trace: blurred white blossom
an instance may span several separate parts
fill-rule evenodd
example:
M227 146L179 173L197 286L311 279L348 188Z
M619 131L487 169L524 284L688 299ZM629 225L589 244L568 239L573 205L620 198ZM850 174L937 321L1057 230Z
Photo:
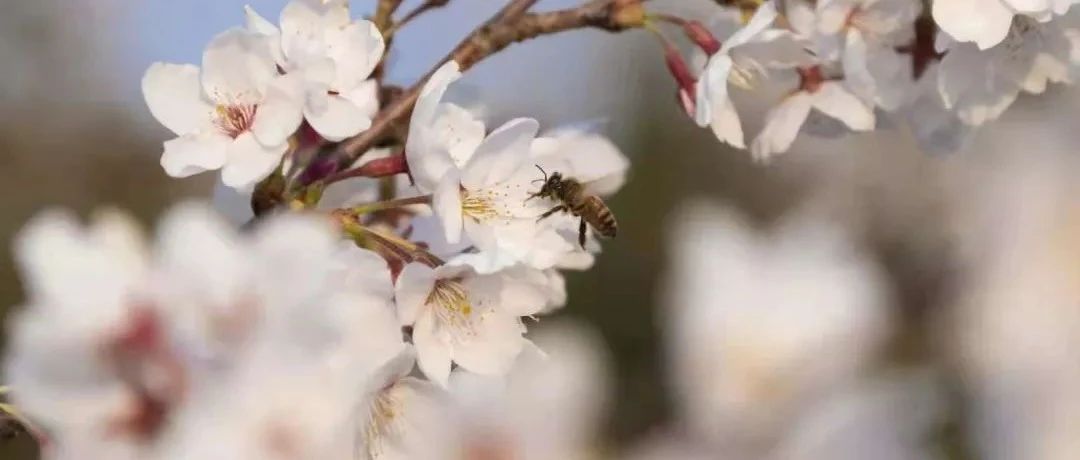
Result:
M759 236L735 212L705 203L693 203L676 214L678 224L671 238L673 261L666 278L664 298L669 357L677 408L693 434L718 442L756 442L773 437L782 426L805 405L854 378L873 356L888 333L889 322L884 285L875 265L859 255L839 230L820 220L802 219L788 221L771 235Z
M404 348L391 305L393 291L387 265L380 257L358 248L343 256L328 224L296 215L273 220L252 237L239 236L202 208L184 207L172 212L163 224L155 252L144 249L141 237L125 219L109 213L84 230L69 215L42 215L23 232L18 244L19 261L26 276L29 298L23 311L13 321L12 342L4 365L17 407L44 429L51 458L254 458L278 455L284 458L338 457L354 449L356 408L372 374Z

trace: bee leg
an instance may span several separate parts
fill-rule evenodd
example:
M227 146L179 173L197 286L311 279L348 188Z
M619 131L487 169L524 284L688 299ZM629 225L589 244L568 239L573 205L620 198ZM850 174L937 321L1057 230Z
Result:
M579 243L583 249L585 249L586 237L586 233L587 229L586 220L581 217L579 227Z
M566 207L562 205L559 205L547 211L540 216L536 221L538 222L548 217L557 212L566 211Z

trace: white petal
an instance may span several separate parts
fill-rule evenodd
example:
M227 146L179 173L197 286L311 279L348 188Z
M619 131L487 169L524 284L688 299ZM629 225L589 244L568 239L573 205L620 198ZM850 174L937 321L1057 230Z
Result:
M482 320L477 335L471 340L455 344L453 352L455 362L468 371L484 375L504 375L511 369L525 342L522 336L522 327L517 319L500 314L494 314Z
M303 118L300 100L300 83L297 78L289 76L283 76L275 79L268 88L266 96L257 109L253 123L250 129L259 142L265 145L282 145L297 130Z
M266 86L277 74L277 66L271 53L270 42L267 37L237 28L233 28L219 34L208 45L203 54L202 79L203 90L210 99L221 105L246 104L257 104L261 99Z
M329 141L336 142L355 135L371 126L371 118L364 111L349 100L337 95L330 95L325 100L325 106L320 110L313 110L309 107L305 112L305 117L316 132Z
M244 275L248 267L236 233L211 210L196 204L185 203L170 210L160 226L157 243L157 259L161 268L170 281L170 288L180 291L175 295L188 296L213 308L221 308L237 301L242 292L241 286L245 282ZM191 313L195 315L210 313L209 311Z
M775 154L786 152L793 142L809 113L813 97L805 92L800 91L788 97L777 106L770 110L766 117L765 125L754 141L751 148L754 158L765 162Z
M345 27L350 21L348 8L345 2L326 2L319 0L292 0L283 8L280 17L282 40L282 47L290 60L295 59L293 51L299 49L309 49L313 46L322 47L326 31L333 28Z
M434 122L439 105L449 85L461 77L460 67L455 61L451 60L441 66L429 79L425 84L411 115L410 130L407 142L407 151L424 142L414 139L424 131L420 128L431 126Z
M873 101L874 89L874 81L868 70L867 59L867 45L861 32L855 28L851 28L846 35L845 45L842 52L842 62L845 81L860 98L867 101Z
M275 35L279 34L278 28L272 23L262 16L249 5L244 5L246 27L251 31L267 35Z
M359 108L361 113L368 118L373 118L379 109L378 92L378 80L370 79L362 82L350 91L342 93L341 96L350 101Z
M1035 16L1041 13L1046 13L1050 11L1052 6L1050 1L1046 0L1002 0L1006 5L1018 13L1020 13Z
M721 140L736 148L745 148L743 133L740 120L733 104L728 101L728 103L714 107L714 117L711 124L712 132Z
M382 35L374 24L365 20L359 20L341 29L331 29L327 31L326 38L330 56L336 64L336 77L332 86L336 91L347 91L366 81L382 57L385 47Z
M1021 80L1029 69L1035 55L1024 53L1020 56L1012 56L1008 51L997 48L981 52L973 44L959 43L949 48L948 52L937 67L937 88L946 108L955 111L965 123L976 126L999 117L1015 100L1019 92ZM1002 52L1010 54L1011 57L1002 59L997 55Z
M494 276L499 276L503 279L500 294L500 310L504 311L513 316L531 316L540 312L549 303L549 290L551 280L544 271L520 265L508 269Z
M446 240L450 244L457 244L460 240L464 222L459 176L456 170L450 169L443 177L433 195L432 203L433 211L439 218L442 225Z
M759 34L771 26L778 15L774 2L770 0L763 3L759 6L747 24L723 42L721 53L745 43L751 40Z
M708 126L713 120L713 110L714 106L725 104L729 100L727 84L733 62L727 54L718 54L710 58L702 78L699 79L696 89L696 109L695 120L698 125L702 127Z
M473 116L471 112L464 108L452 103L443 103L439 107L433 126L434 136L437 142L443 145L459 169L464 167L475 153L478 146L483 142L486 132L484 122Z
M848 0L824 0L818 2L816 6L816 18L817 32L828 35L840 33L847 24L852 12L857 5Z
M286 143L278 146L266 147L259 143L251 133L245 133L234 139L226 151L227 161L222 170L222 182L231 187L239 189L246 189L267 176L276 168L288 147Z
M416 350L419 367L427 378L445 388L449 379L453 349L451 345L441 340L439 335L433 314L424 312L417 320L413 332L413 342Z
M875 124L875 118L873 110L861 101L840 83L833 81L829 81L822 84L820 88L812 94L814 108L842 122L854 131L868 131L873 129Z
M933 19L948 35L959 41L974 41L980 49L987 49L1002 41L1006 36L1011 26L1014 13L1004 4L999 0L935 0L932 6Z
M404 267L398 277L395 287L395 291L398 321L401 325L406 326L414 324L424 310L428 297L433 290L436 278L435 271L427 265L419 263L410 263Z
M209 170L220 169L227 161L227 150L232 142L227 136L214 132L182 136L164 143L164 152L160 161L162 166L167 174L172 177L186 177Z
M194 133L209 122L213 110L209 103L202 99L199 78L199 70L197 66L171 64L158 62L151 65L145 73L141 84L144 97L151 114L167 128L178 135Z
M519 118L507 122L487 136L477 148L462 174L462 183L466 189L476 190L501 181L507 178L529 161L531 144L539 129L537 120L526 118Z

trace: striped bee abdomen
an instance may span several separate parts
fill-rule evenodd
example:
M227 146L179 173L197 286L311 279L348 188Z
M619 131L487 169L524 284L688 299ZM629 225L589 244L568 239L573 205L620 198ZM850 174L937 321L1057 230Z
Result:
M582 212L575 212L575 214L582 216L597 233L606 237L612 237L616 236L617 230L617 223L613 214L603 201L599 197L593 196L587 196L581 203Z

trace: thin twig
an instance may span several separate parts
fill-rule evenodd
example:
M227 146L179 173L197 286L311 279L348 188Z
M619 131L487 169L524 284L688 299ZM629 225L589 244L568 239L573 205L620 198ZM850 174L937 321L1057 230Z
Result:
M431 205L433 196L429 194L411 197L394 199L376 202L352 207L345 210L353 215L359 215L368 214L389 209L394 209L406 206L421 204L426 204Z
M452 59L457 61L463 71L513 43L520 42L543 35L552 34L568 30L591 27L612 31L620 31L633 26L615 21L610 7L617 0L594 0L584 5L574 8L543 13L525 14L510 23L500 22L506 14L512 15L527 2L519 1L513 2L468 36L449 54L445 57L426 75L378 114L371 127L359 135L345 141L339 145L338 153L341 163L348 164L373 145L374 140L396 123L402 122L410 115L424 85L440 66Z
M392 36L399 30L417 17L430 10L441 8L449 3L449 0L426 0L426 1L407 13L400 19L396 21L384 31L384 36Z
M403 0L379 0L377 4L375 13L372 20L379 29L381 31L387 31L391 27L393 22L392 19L393 14L400 6L403 2Z

